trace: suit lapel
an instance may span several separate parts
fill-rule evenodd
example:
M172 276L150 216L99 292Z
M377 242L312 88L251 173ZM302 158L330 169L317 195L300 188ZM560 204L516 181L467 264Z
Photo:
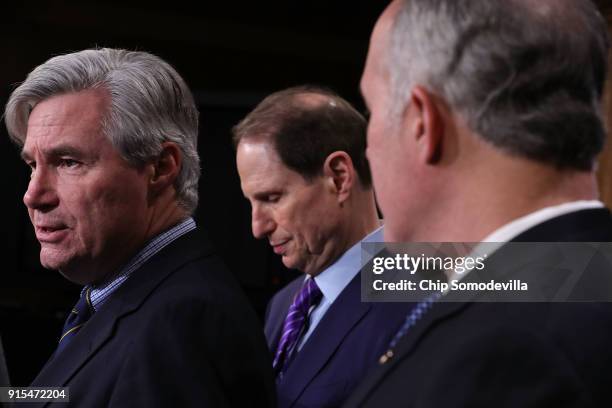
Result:
M607 209L596 209L579 211L558 217L538 225L521 234L511 241L516 242L537 242L558 241L556 242L610 241L612 232L610 214ZM399 343L394 351L394 357L390 359L373 371L368 378L357 391L351 400L356 401L365 401L370 393L375 390L387 374L393 371L396 366L416 349L423 336L434 326L461 313L472 304L467 297L462 301L452 301L438 302L427 312L419 323L415 325ZM495 278L503 277L521 270L520 265L509 263L507 255L498 257L494 254L489 261L486 269L495 272ZM481 278L477 274L469 273L463 281L476 281ZM537 251L532 251L529 255L537 257ZM504 251L503 246L498 251ZM559 254L560 259L563 254Z
M596 240L596 238L605 238L610 235L610 213L605 209L579 211L551 219L528 230L513 239L512 242L563 242ZM535 247L509 248L502 246L486 263L485 273L480 273L475 270L469 273L461 282L487 281L491 279L498 280L519 277L524 270L524 265L530 265L543 258L548 261L541 273L545 273L556 269L560 273L566 272L554 267L558 264L569 259L558 249L552 246L546 247L548 252L542 253L540 248ZM403 355L410 352L421 337L431 325L451 317L465 309L476 294L474 291L471 297L461 296L461 302L451 296L447 296L447 301L436 303L419 324L415 326L398 346L396 354ZM552 277L547 277L541 282L548 282L557 280L562 283L567 275L557 275ZM546 294L555 294L558 287L546 288ZM519 251L515 255L512 251Z
M285 318L294 299L304 282L304 277L301 276L288 284L284 291L283 296L280 296L270 308L269 314L266 318L266 324L264 329L265 335L269 348L273 354L276 352L277 346L281 336Z
M150 293L178 268L196 258L205 256L212 253L212 246L202 237L197 238L201 233L193 231L180 237L150 259L129 277L94 315L60 354L51 358L33 382L32 386L65 386L78 372L114 335L117 322L125 315L138 309L146 299Z
M333 356L351 330L371 309L371 303L360 302L360 276L358 273L330 307L301 350L295 357L281 381L281 382L292 405L298 399L313 379Z
M462 311L471 304L468 302L437 302L424 316L397 345L393 352L395 356L384 363L379 363L379 366L372 370L367 380L361 383L351 400L356 401L365 401L370 393L375 390L384 379L400 362L411 354L416 348L422 337L426 335L430 328L443 320L451 318Z
M439 301L433 304L430 310L425 313L419 322L412 327L408 332L399 342L393 350L393 357L386 360L377 367L371 371L365 382L364 380L351 399L353 401L365 401L370 393L376 390L378 386L390 372L392 372L399 363L410 355L418 346L421 340L433 326L453 317L461 312L472 304L469 300L469 297L463 296L463 300L451 299L453 296L450 292L446 297L446 301ZM470 273L465 277L464 281L473 281L478 279ZM494 261L493 257L488 261Z
M279 315L279 316L273 319L270 319L272 325L265 327L265 334L267 341L269 350L273 353L273 356L276 351L281 334L281 332L284 322L284 318Z
M541 248L529 246L525 244L519 248L515 247L510 248L502 246L485 262L485 268L481 271L473 270L460 281L465 283L472 282L487 282L491 280L500 281L508 279L520 279L522 274L533 272L533 267L525 268L532 265L543 258L549 261L541 273L556 272L556 274L547 276L541 282L530 282L543 285L548 282L559 284L566 280L566 272L556 266L564 259L564 255L556 248L552 246L545 248L546 252L542 252ZM388 367L393 367L397 362L411 353L431 327L462 312L473 303L475 297L479 296L481 302L504 301L494 293L490 294L473 291L459 293L449 292L439 301L432 305L431 309L425 313L423 317L398 344L394 352L395 358L390 359ZM539 291L541 296L551 296L558 291L558 285L549 287Z
M115 322L119 315L120 305L116 302L110 302L105 307L104 313L99 312L94 315L61 353L52 357L32 383L32 386L66 386L67 384L81 368L99 349L111 336Z

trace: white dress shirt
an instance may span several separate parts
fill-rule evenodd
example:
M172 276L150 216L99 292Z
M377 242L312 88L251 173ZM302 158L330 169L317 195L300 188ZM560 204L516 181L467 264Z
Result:
M510 241L522 233L544 222L559 216L586 209L591 209L604 208L604 204L600 201L596 200L580 200L542 208L526 215L518 218L500 227L484 238L481 242L487 242L486 246L476 246L469 256L474 258L481 256L485 253L489 256L505 243ZM454 271L448 275L448 280L450 281L455 279L459 280L465 277L471 271L467 270L460 274Z

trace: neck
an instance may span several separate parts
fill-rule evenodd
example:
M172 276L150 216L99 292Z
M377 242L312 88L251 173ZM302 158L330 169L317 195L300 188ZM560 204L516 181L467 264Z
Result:
M352 203L348 203L349 216L346 224L347 228L347 232L346 236L348 237L346 251L380 226L373 191L370 189L355 193L355 199Z
M97 272L92 271L92 276L96 276L99 278L90 280L95 284L105 281L118 272L120 268L128 262L148 242L158 235L176 225L186 218L188 215L178 204L175 200L169 200L164 203L158 203L150 207L146 219L148 223L141 227L141 231L130 240L124 243L114 251L116 255L114 259L101 266L101 270Z
M543 208L569 202L580 200L592 200L598 197L596 180L593 172L563 171L525 160L514 159L497 163L495 170L489 165L480 167L481 173L473 166L469 175L451 181L442 192L433 202L440 203L419 220L411 240L419 242L478 242L497 229L518 218Z
M179 206L177 202L173 202L170 204L160 208L153 208L151 215L149 218L149 224L145 232L143 242L147 242L156 236L176 225L189 216L186 211Z
M326 259L325 263L319 264L311 270L305 270L305 272L312 276L316 276L332 264L338 259L348 250L377 228L379 224L374 197L372 189L355 192L343 205L343 209L342 222L338 222L338 228L333 234L338 241L329 240L329 252L321 258Z

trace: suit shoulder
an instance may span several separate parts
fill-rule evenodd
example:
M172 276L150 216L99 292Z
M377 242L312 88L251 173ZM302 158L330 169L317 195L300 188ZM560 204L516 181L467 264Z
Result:
M215 254L208 254L206 255L189 261L181 265L177 266L174 270L160 286L162 288L167 290L178 291L186 296L193 295L191 296L213 298L226 296L235 293L240 293L240 288L238 283L223 261Z
M256 328L259 324L257 318L241 288L232 274L219 257L213 254L208 254L179 265L164 279L159 282L142 302L141 308L149 311L160 319L164 317L171 319L173 315L178 314L185 316L218 316L214 319L224 316L228 319L252 323Z

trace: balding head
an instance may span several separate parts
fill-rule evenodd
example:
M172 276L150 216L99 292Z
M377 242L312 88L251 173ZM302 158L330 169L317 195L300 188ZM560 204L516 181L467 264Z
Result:
M244 139L267 139L271 142L284 165L300 174L308 180L320 175L326 158L335 151L344 151L350 156L362 186L368 188L372 185L368 163L365 157L367 123L361 114L354 109L348 102L330 90L309 86L291 88L274 93L267 97L233 129L233 140L236 147Z
M236 162L243 193L252 206L252 233L256 238L267 239L276 254L281 255L284 265L315 276L334 262L353 245L375 229L378 224L374 195L371 186L369 167L365 158L366 121L349 103L330 91L311 87L297 87L278 92L267 97L233 129L236 148Z

